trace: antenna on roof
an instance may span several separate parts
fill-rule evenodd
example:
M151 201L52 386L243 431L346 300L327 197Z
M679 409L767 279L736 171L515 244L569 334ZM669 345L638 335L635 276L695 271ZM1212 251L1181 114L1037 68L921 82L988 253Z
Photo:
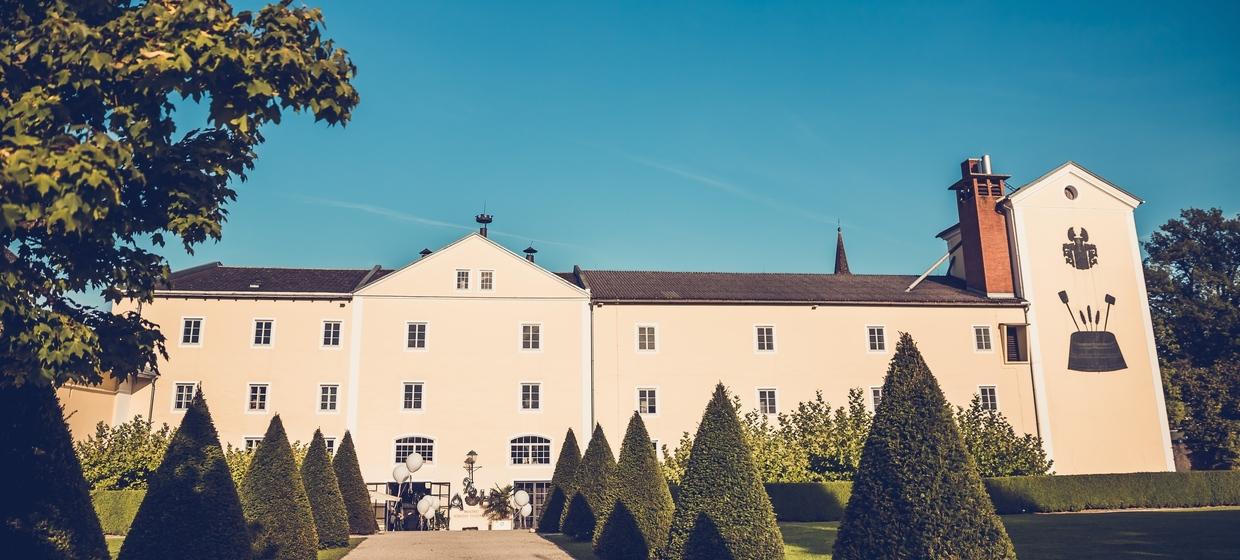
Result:
M488 236L487 225L493 222L493 216L486 213L484 203L484 212L475 216L475 220L480 226L479 233L484 237Z

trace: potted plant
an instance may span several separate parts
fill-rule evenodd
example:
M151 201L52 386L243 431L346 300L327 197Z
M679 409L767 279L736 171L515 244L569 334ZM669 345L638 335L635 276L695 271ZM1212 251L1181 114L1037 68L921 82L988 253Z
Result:
M512 530L512 517L514 510L511 500L513 492L513 485L507 485L502 487L496 484L495 488L491 490L484 505L484 515L491 520L491 530Z

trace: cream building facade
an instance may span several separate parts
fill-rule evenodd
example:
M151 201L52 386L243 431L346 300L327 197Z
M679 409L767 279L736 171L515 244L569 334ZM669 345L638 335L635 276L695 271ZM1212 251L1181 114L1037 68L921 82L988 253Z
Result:
M457 493L466 452L477 451L480 489L511 482L536 491L549 481L566 428L574 428L583 448L593 423L601 423L617 452L629 414L642 412L653 438L674 447L682 432L693 430L716 381L722 381L750 408L777 415L821 392L830 403L842 405L850 388L861 388L873 406L900 332L911 332L951 402L964 405L977 395L1007 416L1016 430L1041 435L1059 474L1173 470L1170 441L1133 216L1140 200L1071 161L1019 189L1007 189L1006 176L991 172L989 158L972 158L961 164L961 180L950 187L958 203L959 223L939 234L948 243L940 261L922 276L837 274L773 274L582 270L554 273L487 238L485 227L400 269L289 269L229 267L214 263L177 272L140 313L163 328L170 345L159 375L93 387L68 386L59 391L76 438L90 434L96 422L120 423L138 414L176 426L193 391L204 390L222 440L240 447L261 438L273 414L279 413L291 438L307 441L317 427L336 443L347 429L352 433L367 482L388 483L394 465L415 450L428 459L414 480L450 483ZM116 312L138 309L126 302Z

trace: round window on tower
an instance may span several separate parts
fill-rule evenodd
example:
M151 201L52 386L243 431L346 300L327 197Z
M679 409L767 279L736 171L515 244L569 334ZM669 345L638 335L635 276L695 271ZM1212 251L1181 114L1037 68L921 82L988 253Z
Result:
M1064 190L1064 194L1067 199L1071 200L1075 200L1078 196L1078 192L1076 188L1072 186L1067 186Z

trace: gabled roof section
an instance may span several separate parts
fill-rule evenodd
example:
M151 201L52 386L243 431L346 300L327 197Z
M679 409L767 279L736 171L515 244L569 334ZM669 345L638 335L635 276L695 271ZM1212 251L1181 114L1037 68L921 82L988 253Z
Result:
M1016 202L1031 195L1046 184L1045 180L1065 171L1072 171L1085 175L1094 180L1094 186L1102 190L1114 198L1135 209L1138 206L1144 203L1142 199L1118 186L1101 176L1087 169L1073 161L1069 160L1048 172L1011 192L1005 198L1012 202Z

